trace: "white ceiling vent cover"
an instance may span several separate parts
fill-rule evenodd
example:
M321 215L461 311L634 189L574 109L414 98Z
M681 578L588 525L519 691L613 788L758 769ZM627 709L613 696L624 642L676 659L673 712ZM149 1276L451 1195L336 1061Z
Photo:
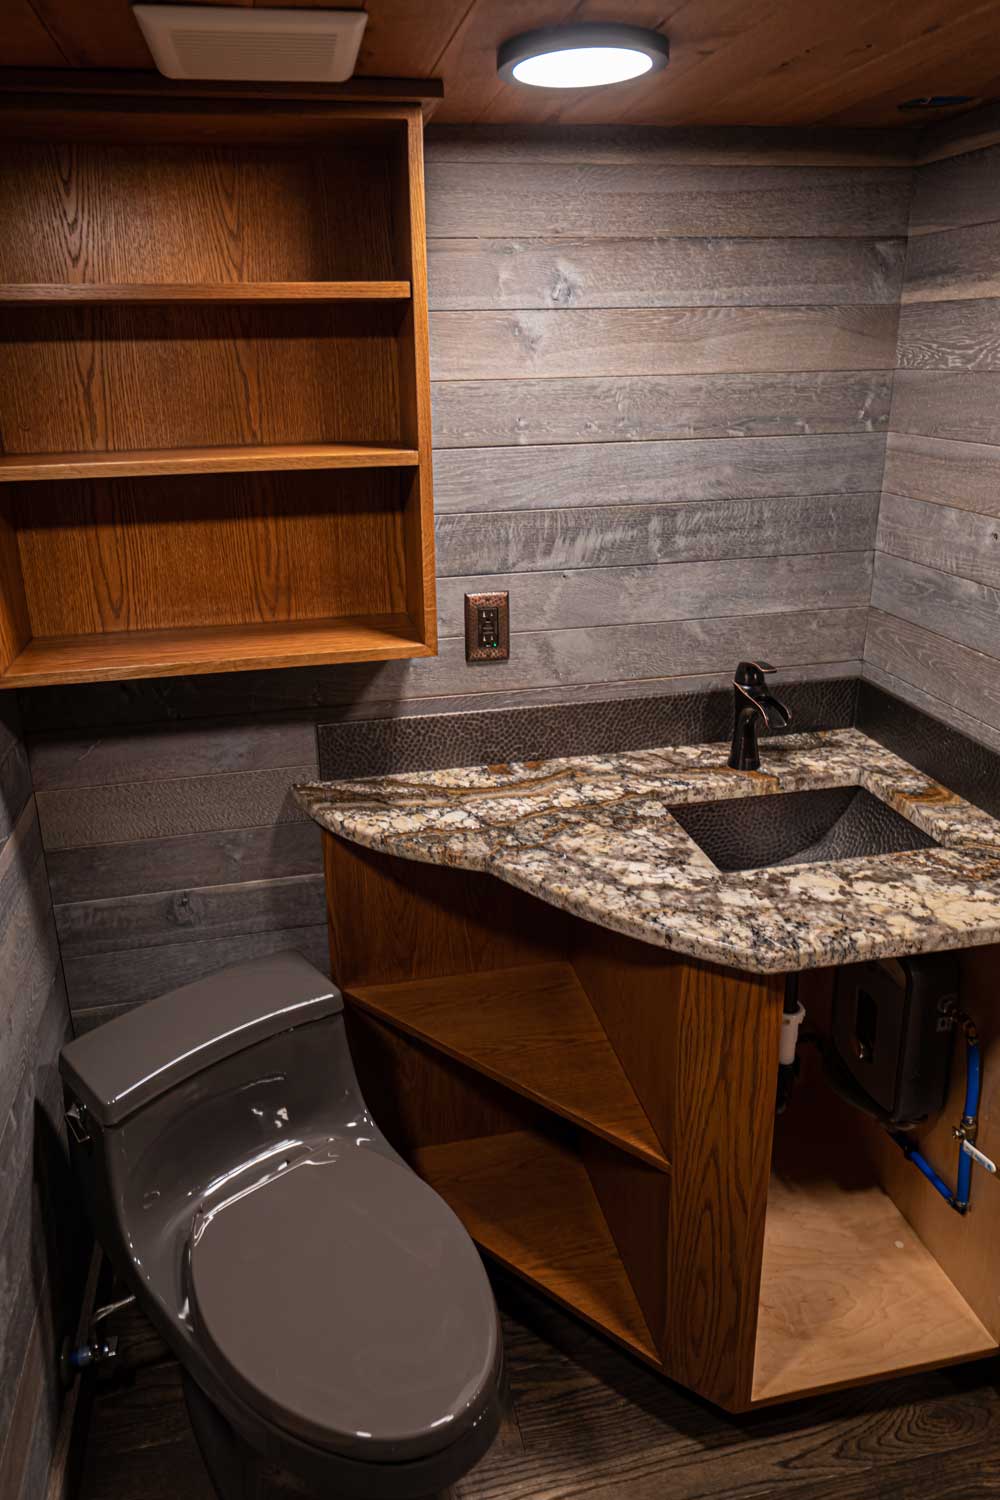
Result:
M294 82L343 82L352 76L367 18L365 11L254 9L239 7L160 4L137 4L132 8L160 72L170 78L187 79Z

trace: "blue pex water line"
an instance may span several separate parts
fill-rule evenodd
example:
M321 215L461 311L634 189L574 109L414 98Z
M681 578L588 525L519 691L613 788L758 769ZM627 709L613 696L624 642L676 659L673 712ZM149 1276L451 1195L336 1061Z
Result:
M966 1039L966 1093L961 1129L957 1178L957 1186L954 1192L935 1170L931 1164L902 1131L890 1132L892 1138L904 1154L928 1180L939 1194L959 1213L965 1214L969 1207L971 1187L972 1157L963 1149L964 1139L975 1141L981 1090L981 1055L977 1032L969 1017L960 1016Z

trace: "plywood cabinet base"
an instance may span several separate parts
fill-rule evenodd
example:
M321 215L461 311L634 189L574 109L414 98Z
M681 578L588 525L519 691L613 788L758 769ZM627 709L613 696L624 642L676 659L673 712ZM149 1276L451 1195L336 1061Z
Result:
M852 1126L814 1068L775 1129L777 1052L785 979L718 968L637 943L568 916L488 876L402 861L326 836L325 855L333 974L346 995L351 1041L366 1097L389 1138L458 1213L480 1248L665 1374L731 1411L995 1353L997 1340L890 1198L863 1150L843 1146ZM822 1023L822 978L815 1012Z

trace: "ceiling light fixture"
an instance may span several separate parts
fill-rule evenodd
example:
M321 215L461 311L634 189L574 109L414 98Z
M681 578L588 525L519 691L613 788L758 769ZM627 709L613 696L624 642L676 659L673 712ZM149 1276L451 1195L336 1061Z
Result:
M498 51L497 68L502 80L538 87L565 89L589 88L622 82L660 70L666 66L669 58L669 44L666 37L644 28L609 23L572 25L546 28L518 35L504 43Z

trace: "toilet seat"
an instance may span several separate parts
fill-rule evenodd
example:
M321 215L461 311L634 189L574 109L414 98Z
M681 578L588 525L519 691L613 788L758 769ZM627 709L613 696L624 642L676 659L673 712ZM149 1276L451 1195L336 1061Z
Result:
M409 1461L445 1448L481 1419L495 1390L498 1338L495 1307L480 1259L449 1207L401 1162L370 1146L338 1138L310 1156L288 1164L262 1183L211 1206L196 1224L190 1245L189 1294L193 1323L208 1357L252 1409L301 1439L345 1456L385 1463Z

